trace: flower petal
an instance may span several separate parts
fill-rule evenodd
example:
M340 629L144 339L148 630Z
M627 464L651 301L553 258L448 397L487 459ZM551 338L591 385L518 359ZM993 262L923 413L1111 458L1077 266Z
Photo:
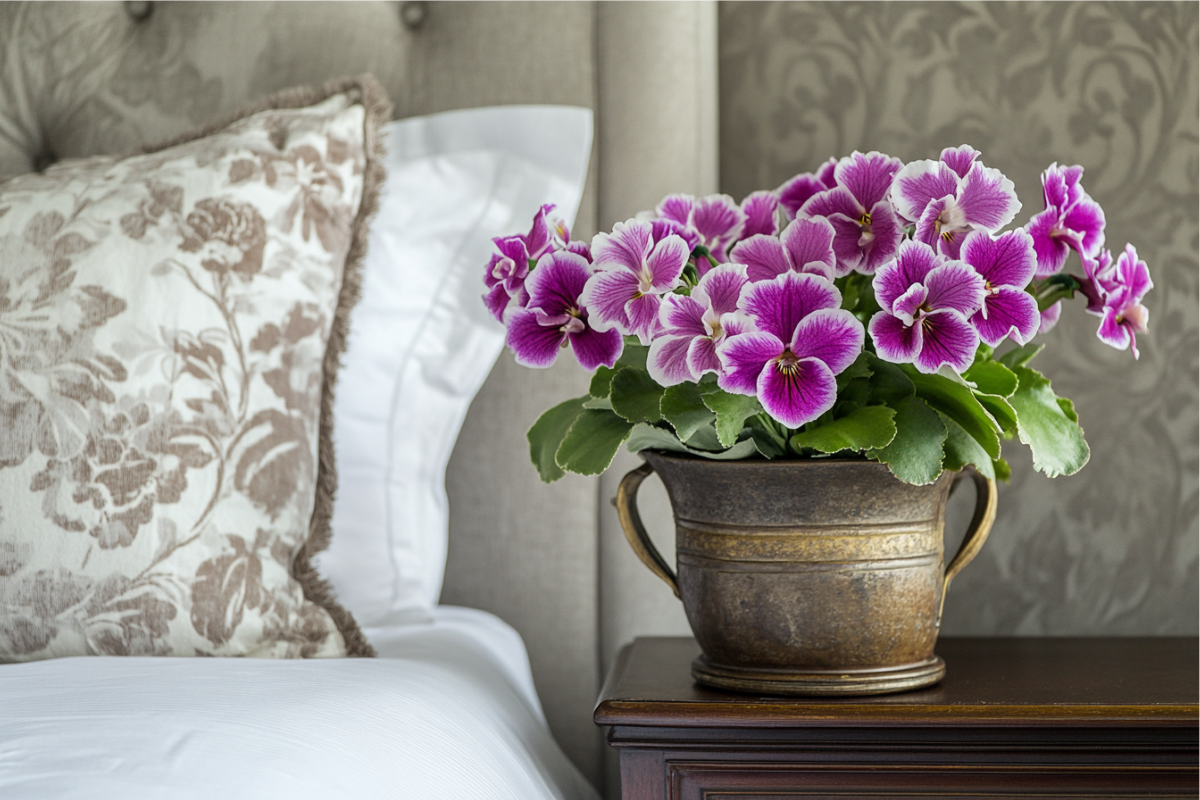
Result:
M823 309L814 312L803 319L799 324L789 346L793 354L801 359L814 358L826 364L835 375L848 367L864 349L865 331L861 322L848 311L841 309Z
M714 194L699 199L693 209L691 226L699 232L706 244L726 244L738 236L746 219L746 215L728 194Z
M1061 316L1063 301L1060 300L1055 303L1040 313L1038 333L1047 333L1056 325Z
M926 276L937 266L945 260L930 247L919 242L909 240L901 242L897 252L896 260L878 268L873 279L872 284L879 305L886 310L891 310L893 303L915 283L924 283Z
M1036 299L1023 289L1005 286L997 289L996 293L987 295L982 309L970 318L979 335L981 340L994 348L1007 337L1021 345L1028 343L1038 331L1040 320Z
M1033 217L1024 228L1032 238L1037 259L1036 277L1047 277L1061 271L1065 265L1071 249L1065 240L1054 233L1059 223L1059 212L1053 208L1048 208Z
M815 419L833 407L837 393L835 377L827 365L815 359L804 359L787 368L778 362L769 362L762 371L756 386L758 399L767 413L773 418L790 428L796 428Z
M669 292L680 284L680 277L691 253L683 239L675 235L670 235L656 243L645 261L651 277L651 287L658 293Z
M695 337L667 335L662 335L655 338L650 344L647 359L647 370L652 378L662 386L671 386L687 381L696 381L700 376L693 372L688 363L688 355L689 347Z
M1021 208L1021 204L1017 198L1013 182L1007 178L998 169L984 167L981 163L975 162L964 179L956 201L969 223L994 232L1009 224Z
M779 239L772 236L756 235L743 240L734 246L730 254L730 262L746 265L748 279L752 282L769 280L791 269Z
M806 173L797 175L782 185L776 190L782 207L789 221L795 218L799 209L803 206L806 201L814 195L836 185L833 174L838 160L831 158L815 173Z
M941 247L939 242L945 227L953 227L943 225L946 217L962 217L961 213L956 214L955 202L952 196L946 196L931 200L916 223L913 239L932 247Z
M952 309L967 317L980 309L986 291L983 278L971 267L959 261L951 261L942 264L929 272L923 284L928 288L927 306L933 310Z
M611 234L599 233L593 238L591 248L594 266L598 269L605 270L624 269L636 274L641 272L644 262L652 247L652 225L645 220L631 219L624 222L617 222Z
M875 314L870 321L868 328L878 356L886 361L894 363L911 363L920 351L922 346L922 333L919 325L907 325L901 320L886 311L880 311Z
M662 296L659 312L661 325L667 335L703 336L707 334L703 319L707 304L695 297L673 294L667 294Z
M837 184L850 192L861 206L868 209L887 197L894 178L903 166L900 160L875 151L865 154L855 151L851 156L841 159L838 163L834 173Z
M1118 257L1112 278L1114 282L1125 289L1128 293L1128 304L1138 303L1153 286L1147 266L1144 261L1140 260L1133 245L1127 244L1124 252Z
M779 231L776 216L779 200L775 193L770 191L757 191L747 196L742 202L741 208L747 219L741 233L741 237L749 237L757 234L774 235Z
M568 334L572 347L578 361L583 368L590 371L595 370L600 366L613 367L623 350L623 338L617 330L599 331L587 326L582 332Z
M508 308L511 299L503 284L501 283L496 285L483 295L485 305L495 318L500 322L504 322L504 312Z
M699 235L695 230L688 226L669 219L656 219L651 221L652 241L656 243L673 234L683 238L688 247L689 252L701 243Z
M825 218L795 219L784 230L779 238L791 268L797 271L814 271L805 268L814 262L826 265L827 269L820 272L832 280L835 260L832 244L835 234L834 226Z
M935 373L942 365L948 365L957 372L961 373L970 367L979 344L979 337L974 327L960 314L954 311L934 311L923 316L920 321L922 336L921 349L913 363L920 372Z
M746 395L754 395L757 391L758 378L767 362L779 356L784 350L784 343L772 334L764 332L752 332L730 337L717 346L717 353L723 369L718 378L718 383L721 388L729 392Z
M1124 350L1129 346L1131 339L1131 333L1128 327L1116 322L1117 312L1115 308L1106 308L1103 318L1097 332L1098 339L1119 350Z
M911 221L919 220L930 202L939 198L958 195L960 180L951 167L939 161L925 160L917 160L905 165L895 176L890 194L890 198L894 208L904 218Z
M556 327L544 326L540 325L534 312L524 309L518 309L512 313L508 323L506 342L514 353L517 363L527 367L544 368L553 364L567 334Z
M1022 289L1032 280L1036 272L1037 258L1032 237L1021 228L1005 233L994 239L986 231L973 231L965 238L961 251L961 260L973 267L991 287L1010 286Z
M797 218L809 218L817 216L830 217L836 214L841 214L853 220L858 221L866 207L859 203L849 191L841 186L817 194L811 197L797 213Z
M835 258L835 267L834 274L840 277L848 274L856 269L861 270L864 263L864 253L860 243L863 237L862 226L855 220L841 214L836 214L826 218L834 228L835 234L832 244Z
M925 303L928 296L928 289L922 284L914 284L903 294L894 301L890 311L906 325L912 325L919 312L920 307Z
M720 361L716 351L716 343L711 336L692 338L687 350L687 363L694 376L693 380L697 380L706 372L720 373L722 369Z
M1104 245L1105 214L1099 204L1089 198L1085 198L1068 209L1062 218L1063 226L1078 235L1082 253L1094 257Z
M742 290L748 281L747 268L739 263L730 263L713 268L701 278L697 286L692 292L692 296L697 302L710 308L718 315L735 311Z
M772 280L748 284L739 301L739 309L754 319L758 329L775 335L781 342L790 341L799 321L816 310L824 308L839 308L842 294L826 279L815 275L787 272Z
M622 270L618 272L599 272L591 274L580 296L580 302L588 309L590 316L590 324L594 329L602 331L614 328L624 334L632 333L628 316L625 310L626 304L638 294L638 279L633 273Z
M960 178L965 176L980 153L969 145L963 144L956 148L946 148L941 152L940 160L952 169Z
M539 308L545 313L552 316L563 314L579 306L579 298L591 274L590 265L581 257L565 250L544 255L525 282L525 288L529 295L528 307Z
M642 344L648 345L654 336L658 334L662 329L659 319L659 311L662 301L662 296L654 294L639 294L625 303L625 310L629 323L629 333L638 336Z
M685 226L691 225L692 213L696 203L695 196L684 194L674 194L665 196L656 208L656 215Z
M894 257L904 236L903 226L890 205L885 199L870 209L871 219L871 230L870 237L860 237L859 247L863 254L863 259L854 269L864 274L873 274L877 268ZM839 263L839 274L848 274L840 272Z

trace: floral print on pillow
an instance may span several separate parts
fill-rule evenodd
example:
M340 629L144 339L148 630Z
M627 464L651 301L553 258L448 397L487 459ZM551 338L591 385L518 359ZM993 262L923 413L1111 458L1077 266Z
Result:
M336 326L345 268L364 205L372 124L360 93L345 91L303 108L274 108L238 120L215 133L146 155L70 162L0 184L0 662L85 654L301 657L347 655L347 633L360 636L348 614L297 579L297 557L307 557L319 476L326 355Z

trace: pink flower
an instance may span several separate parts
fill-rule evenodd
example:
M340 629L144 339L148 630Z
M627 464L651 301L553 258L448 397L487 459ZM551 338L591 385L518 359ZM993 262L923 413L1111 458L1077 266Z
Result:
M981 308L970 319L984 342L995 347L1007 337L1024 346L1039 330L1040 318L1036 299L1025 290L1034 276L1036 261L1032 239L1025 231L1019 229L1005 233L994 239L985 232L977 230L967 235L961 249L962 261L974 268L984 280L985 294Z
M1042 175L1045 206L1043 211L1033 217L1025 227L1032 237L1037 255L1037 277L1046 277L1061 271L1071 250L1079 253L1086 267L1089 258L1095 259L1104 242L1105 217L1102 209L1083 189L1080 183L1083 171L1081 166L1059 167L1055 162Z
M660 317L663 331L651 342L647 360L647 368L652 378L662 386L669 386L688 381L697 381L707 372L720 373L721 365L715 349L729 336L743 332L747 327L734 316L742 288L747 284L746 267L734 264L721 264L706 273L689 295L667 294L660 308Z
M660 330L659 311L663 296L677 287L690 253L685 241L677 235L669 234L656 243L653 238L651 222L632 219L615 225L611 234L599 233L592 240L593 267L597 271L589 277L580 299L592 312L592 326L599 331L614 329L624 334L637 335L643 344L649 344L652 337Z
M831 223L822 217L810 219L798 219L791 222L778 237L759 234L743 240L733 247L730 256L731 262L746 265L748 279L753 282L768 280L788 271L818 274L830 280L834 278L835 257L833 247L835 231Z
M961 373L972 364L979 342L979 335L968 319L982 308L986 292L984 279L971 267L959 261L948 260L922 241L907 241L902 243L896 260L879 268L872 283L881 309L872 318L868 327L878 355L885 360L897 363L913 363L922 373L934 373L944 364Z
M722 367L717 383L728 392L756 396L766 412L774 419L793 429L813 420L833 407L837 394L836 375L850 365L862 351L864 339L863 326L850 312L840 309L841 293L824 277L788 271L774 279L746 285L741 294L736 316L747 331L730 336L716 348Z
M485 305L497 320L503 322L510 307L524 307L528 299L528 295L524 287L525 281L529 273L529 257L523 236L512 236L493 239L498 252L493 254L486 268L484 280L487 291L483 296Z
M1109 272L1098 280L1104 295L1103 319L1096 335L1103 341L1113 347L1122 350L1130 348L1136 360L1139 356L1135 333L1145 333L1148 329L1149 311L1140 303L1144 296L1153 286L1146 263L1139 259L1133 246L1128 244Z
M825 217L831 223L835 231L833 246L836 259L836 275L843 276L855 270L865 274L873 274L877 267L893 257L903 235L902 227L887 197L901 165L900 160L875 152L864 154L857 152L837 162L834 172L835 186L810 197L797 213L797 218Z
M776 190L780 206L783 210L788 221L792 221L803 204L814 195L836 186L834 174L838 159L831 158L814 173L805 173L794 176Z
M528 307L513 310L508 321L507 343L514 353L517 362L525 366L543 368L553 364L559 351L569 343L584 369L593 370L602 365L612 367L624 348L622 338L615 330L599 331L590 324L588 308L578 299L591 273L590 267L582 257L564 250L545 254L525 282L529 295Z
M1021 207L1012 182L996 169L987 168L977 160L978 152L968 146L944 149L940 161L922 160L909 163L897 174L890 195L896 211L904 218L916 223L915 239L938 249L949 258L958 258L963 239L974 229L995 233L1010 223Z
M699 238L699 244L704 245L718 262L727 262L727 248L740 237L747 216L729 195L715 194L700 198L684 194L674 194L664 198L656 209L656 217L670 220L693 230ZM707 271L709 264L697 264L700 275Z

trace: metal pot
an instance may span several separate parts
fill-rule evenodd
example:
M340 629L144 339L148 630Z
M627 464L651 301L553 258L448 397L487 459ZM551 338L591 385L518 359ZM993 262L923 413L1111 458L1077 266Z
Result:
M943 528L947 497L960 473L945 473L931 485L913 486L896 479L884 464L863 460L833 458L789 461L716 461L644 451L645 464L624 476L615 499L622 526L635 553L679 596L703 654L692 665L692 676L700 683L732 690L789 695L869 695L908 690L934 684L945 675L945 662L934 653L945 591L954 575L976 555L987 537L996 514L995 482L969 470L977 489L976 511L966 536L951 564L943 570ZM669 567L646 534L636 508L637 487L653 470L661 476L675 512L678 574Z

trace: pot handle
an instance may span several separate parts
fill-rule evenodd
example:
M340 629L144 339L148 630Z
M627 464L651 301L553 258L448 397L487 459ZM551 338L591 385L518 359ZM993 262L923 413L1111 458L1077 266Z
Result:
M676 574L662 557L644 529L636 503L637 492L644 479L654 471L650 463L644 463L624 476L619 486L614 501L622 528L631 547L642 562L656 575L669 585L677 598L681 597Z
M944 574L942 592L937 619L940 626L946 593L953 577L965 567L978 553L987 539L996 517L997 507L997 490L995 481L982 475L973 467L968 466L964 471L969 473L975 485L976 493L976 507L966 534L956 554L947 567Z

